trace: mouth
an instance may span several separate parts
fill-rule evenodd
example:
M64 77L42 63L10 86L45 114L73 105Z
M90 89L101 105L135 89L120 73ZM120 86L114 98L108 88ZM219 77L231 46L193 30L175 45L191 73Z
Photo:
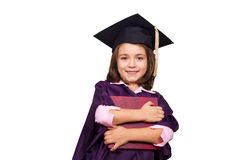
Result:
M133 75L138 73L138 71L126 71L127 74Z

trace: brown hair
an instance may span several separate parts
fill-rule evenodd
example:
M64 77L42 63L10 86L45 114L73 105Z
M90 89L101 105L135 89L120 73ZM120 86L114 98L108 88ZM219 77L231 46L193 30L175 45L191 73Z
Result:
M142 78L139 79L137 83L143 87L144 88L148 90L152 89L154 80L153 74L154 70L155 61L155 57L152 49L143 44L138 44L144 48L147 56L147 70L145 74ZM121 78L119 72L118 73L117 61L118 51L120 47L121 43L120 45L116 46L114 50L112 55L110 64L109 71L107 75L107 81L112 82L119 82Z

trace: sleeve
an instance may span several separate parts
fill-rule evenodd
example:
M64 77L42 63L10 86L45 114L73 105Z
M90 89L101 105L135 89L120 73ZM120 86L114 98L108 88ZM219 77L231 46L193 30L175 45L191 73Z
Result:
M109 97L106 90L106 82L104 81L99 81L95 86L95 90L91 106L88 113L87 117L83 126L82 131L80 136L72 159L75 160L83 160L86 155L90 149L91 147L95 145L95 143L99 142L99 140L107 129L107 128L103 126L96 123L95 122L95 113L96 109L100 104L107 105L112 105L112 102Z
M159 125L154 125L149 127L153 129L162 128L163 130L161 134L161 137L163 141L164 142L162 142L158 144L154 144L155 146L162 147L171 140L172 140L173 136L173 130L170 128L165 126Z
M173 115L173 111L172 110L165 99L164 99L162 95L160 95L157 91L158 97L158 105L162 107L164 111L165 115L165 117L159 122L154 125L159 125L164 126L169 128L174 132L176 132L178 130L179 126L177 121ZM171 156L171 147L168 142L165 145L161 147L161 150L155 153L156 155L157 156L158 156L165 160L170 158Z
M162 107L164 112L164 118L159 122L155 124L165 126L171 128L175 133L178 130L179 126L179 125L176 119L173 115L173 111L172 110L165 99L164 100L163 96L158 93L157 92L158 96L158 105Z
M120 110L120 107L113 106L99 105L96 110L95 115L95 122L103 125L107 127L112 126L113 126L112 122L114 117L115 116L108 111L113 110Z

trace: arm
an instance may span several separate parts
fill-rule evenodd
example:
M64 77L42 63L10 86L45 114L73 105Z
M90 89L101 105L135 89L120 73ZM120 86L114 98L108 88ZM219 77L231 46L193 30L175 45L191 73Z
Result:
M143 121L144 119L142 114L140 110L138 109L121 109L120 107L112 106L99 105L95 113L95 122L99 123L107 127L114 126L123 123L128 122L132 122Z
M131 141L147 142L148 143L158 144L162 142L163 141L160 135L162 134L163 130L162 128L152 128L148 127L142 128L133 128L129 129L124 127L123 127L120 126L109 129L104 135L104 143L107 144L114 144L113 148L111 148L111 152L112 151L116 150L119 146L123 145Z
M113 117L114 115L110 113L110 110L120 110L120 108L115 106L109 106L103 105L99 105L96 110L95 113L95 122L96 122L103 125L107 127L113 126Z
M162 120L164 117L164 112L163 112L161 107L152 106L152 102L146 102L141 109L124 109L119 107L113 106L109 106L99 105L95 113L95 122L96 122L108 127L109 126L113 126L124 123L129 122L137 122L141 121L150 122L156 122Z
M161 137L162 141L161 143L156 143L153 145L160 147L162 147L166 145L166 143L167 143L171 140L173 139L173 130L170 128L165 126L159 125L154 125L149 127L153 129L160 128L162 129Z
M156 129L152 129L148 127L144 127L146 128L136 128L128 129L128 141L135 141L151 143L155 144L157 143L161 143L162 141L161 137L160 136L162 132L162 128Z
M110 113L113 114L113 118L112 123L114 125L122 124L128 122L137 122L141 121L148 122L156 122L161 121L164 117L164 113L161 107L152 106L153 104L153 103L149 101L150 102L145 103L141 109L126 109L114 110L110 110Z
M116 125L121 124L128 122L135 122L144 121L144 117L143 114L140 109L121 109L119 110L112 110L108 111L113 115L112 125Z

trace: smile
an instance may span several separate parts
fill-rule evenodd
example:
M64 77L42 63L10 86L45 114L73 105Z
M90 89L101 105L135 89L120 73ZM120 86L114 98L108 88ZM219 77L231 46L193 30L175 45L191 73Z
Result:
M129 74L134 74L138 73L138 71L125 71Z

